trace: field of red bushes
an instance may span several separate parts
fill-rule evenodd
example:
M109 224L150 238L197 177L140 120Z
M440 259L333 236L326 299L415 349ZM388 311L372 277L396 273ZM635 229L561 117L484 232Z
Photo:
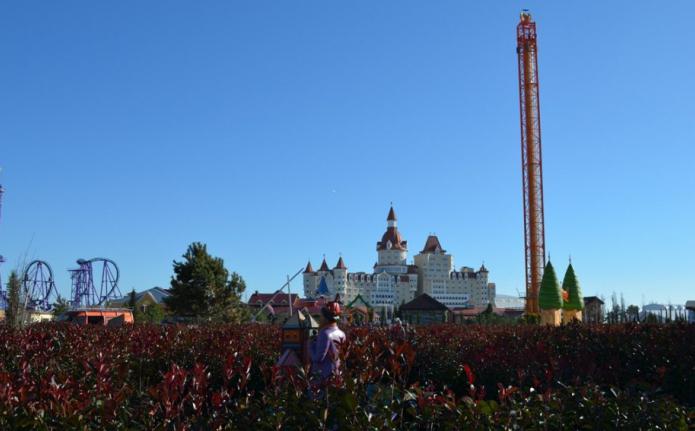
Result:
M39 324L17 331L0 326L0 429L228 429L232 430L317 429L684 429L695 426L695 325L644 325L568 326L557 328L530 326L451 326L419 327L404 340L392 340L388 330L359 328L347 329L348 341L343 348L344 377L327 387L316 387L302 369L282 370L275 366L280 346L280 328L268 325L248 325L199 327L139 325L114 329L56 324Z

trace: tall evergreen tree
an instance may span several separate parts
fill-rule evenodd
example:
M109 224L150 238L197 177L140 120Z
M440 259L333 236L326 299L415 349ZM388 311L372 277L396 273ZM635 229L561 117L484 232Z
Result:
M21 303L20 294L21 284L16 271L12 271L7 284L7 305L5 318L8 325L12 327L18 327L20 324L20 313Z
M205 244L195 242L189 246L182 262L173 261L174 275L171 281L170 296L165 299L168 308L175 315L209 321L232 322L238 322L246 318L246 311L241 302L241 295L246 287L244 280L238 273L229 274L221 258L211 256L208 252Z
M539 305L542 310L561 309L563 304L562 295L561 291L554 268L551 262L549 260L544 270L539 295Z
M572 264L570 263L563 278L562 289L568 292L569 299L563 303L563 308L567 310L584 310L584 304L581 289L573 268Z
M137 305L136 294L135 290L133 288L129 294L128 304L127 302L127 304L128 308L135 309L136 305Z

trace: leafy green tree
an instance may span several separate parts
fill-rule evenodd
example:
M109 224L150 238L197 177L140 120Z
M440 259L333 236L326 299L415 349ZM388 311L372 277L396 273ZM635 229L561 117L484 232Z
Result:
M198 320L222 322L239 322L247 318L247 311L241 302L241 295L247 286L242 277L234 272L230 274L221 258L211 256L208 252L205 244L195 242L189 246L182 262L173 261L174 276L171 281L170 296L165 301L170 311L175 315L191 318Z
M543 273L539 295L539 305L542 310L546 310L561 309L563 304L562 296L560 288L554 268L551 262L549 260Z
M134 313L134 318L136 322L140 323L144 323L157 324L161 323L165 316L164 307L160 304L155 303L145 306L144 311L136 306Z
M20 326L20 313L21 303L20 294L21 284L16 271L12 271L7 284L7 305L5 313L6 323L11 327L16 327Z
M570 262L565 274L562 285L562 290L569 292L568 293L568 300L563 302L563 308L567 310L584 310L584 304L581 289L572 265Z
M58 316L64 313L69 310L70 306L68 301L63 297L59 294L56 300L56 301L53 305L53 312L54 316Z

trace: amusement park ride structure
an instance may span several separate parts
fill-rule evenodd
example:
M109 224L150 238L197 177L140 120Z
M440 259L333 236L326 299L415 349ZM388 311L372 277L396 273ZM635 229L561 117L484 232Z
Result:
M48 311L52 309L57 295L52 269L47 262L39 260L34 260L28 264L24 271L22 279L22 289L24 293L24 298L27 309L32 310Z
M517 27L517 43L519 86L522 164L526 277L526 314L540 314L538 298L545 262L545 242L541 134L539 99L539 90L536 24L525 9L521 14L520 21Z
M71 307L104 307L108 301L121 296L118 284L120 273L119 268L113 260L105 258L95 258L87 260L81 259L77 261L79 268L70 271L72 280ZM24 306L27 310L40 311L50 311L57 297L57 291L52 268L47 262L40 260L34 260L25 267L21 276L21 295ZM0 277L0 309L6 309L8 296ZM101 268L99 290L94 284L94 266ZM2 207L2 199L5 189L0 185L0 211ZM0 254L0 264L6 261Z
M118 287L120 272L116 263L112 260L105 258L93 258L88 260L82 259L77 260L78 268L70 270L72 282L71 299L71 305L73 308L82 307L94 307L105 306L108 301L120 297L121 293ZM100 267L102 271L98 291L94 281L94 266Z

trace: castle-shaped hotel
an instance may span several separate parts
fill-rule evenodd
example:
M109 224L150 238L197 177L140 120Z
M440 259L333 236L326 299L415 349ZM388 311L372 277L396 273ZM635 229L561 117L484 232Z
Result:
M429 235L421 252L414 256L413 264L407 264L408 245L399 232L395 212L391 206L387 219L387 228L381 239L377 244L378 260L371 273L361 272L349 273L342 256L333 269L329 268L325 258L317 271L308 263L303 275L304 295L309 298L333 297L338 293L347 304L359 295L373 307L392 309L410 301L422 293L426 293L451 308L468 307L483 307L490 303L494 304L495 284L488 282L488 271L484 265L477 271L468 267L463 267L457 272L454 267L453 256L445 252L436 236Z

